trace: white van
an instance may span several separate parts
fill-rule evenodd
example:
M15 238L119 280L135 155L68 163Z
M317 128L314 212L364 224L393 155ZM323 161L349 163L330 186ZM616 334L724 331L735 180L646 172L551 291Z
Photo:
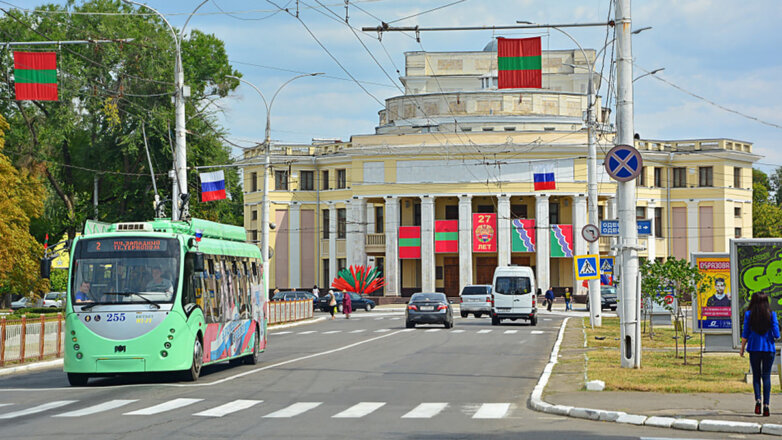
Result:
M499 325L503 319L525 319L533 326L537 324L536 298L538 293L534 274L531 268L526 266L509 266L496 268L493 278L493 301L491 314L492 320L492 325Z

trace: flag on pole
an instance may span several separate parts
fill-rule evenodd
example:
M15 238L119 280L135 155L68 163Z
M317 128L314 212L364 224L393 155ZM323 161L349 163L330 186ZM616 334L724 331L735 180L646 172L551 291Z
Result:
M14 52L14 77L16 100L58 101L57 67L56 52Z
M542 88L542 61L541 40L540 36L531 38L515 39L498 38L498 88Z
M226 199L226 195L224 174L222 170L218 171L205 173L200 173L201 185L202 192L201 197L203 202Z
M534 190L538 191L541 190L552 190L556 189L554 165L554 161L542 161L534 164L533 176L534 186Z

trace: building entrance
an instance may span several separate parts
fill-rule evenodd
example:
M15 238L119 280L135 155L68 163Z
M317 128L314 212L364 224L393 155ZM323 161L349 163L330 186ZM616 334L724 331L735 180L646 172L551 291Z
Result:
M476 257L476 275L475 280L476 284L492 284L494 272L497 266L497 257Z
M452 297L459 296L459 257L444 257L444 269L443 273L444 279L444 292L447 296Z

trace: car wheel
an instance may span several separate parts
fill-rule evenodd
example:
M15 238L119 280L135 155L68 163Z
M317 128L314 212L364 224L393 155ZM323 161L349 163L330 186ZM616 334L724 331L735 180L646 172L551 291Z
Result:
M406 328L415 328L415 323L408 321L406 323Z
M203 347L201 341L196 337L194 344L193 354L193 358L191 366L189 369L184 371L184 380L194 382L198 380L203 362Z
M494 316L492 316L492 325L495 326L499 325L501 321L498 317Z
M611 311L616 311L617 309L617 307L611 307Z
M68 381L71 386L83 386L87 385L89 379L89 375L81 373L67 373L67 377Z
M245 357L243 362L248 365L255 365L259 363L260 359L260 339L259 332L256 332L255 335L252 354Z
M480 318L482 317L482 313L475 313L474 316L476 318Z
M537 324L537 318L536 316L530 319L530 325L532 326L536 326Z
M371 312L372 308L370 304L368 302L365 306L365 311L369 312L370 310Z
M466 318L468 317L468 313L466 312L460 312L460 314L462 318Z
M449 329L453 327L453 325L452 321L445 320L444 327L447 329Z

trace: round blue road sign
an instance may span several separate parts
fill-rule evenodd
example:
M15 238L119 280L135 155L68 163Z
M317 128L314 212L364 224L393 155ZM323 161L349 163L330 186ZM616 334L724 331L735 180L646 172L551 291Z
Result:
M643 161L639 152L633 147L629 145L617 145L608 152L605 158L605 168L610 177L621 182L626 182L637 178L641 171L643 166Z

